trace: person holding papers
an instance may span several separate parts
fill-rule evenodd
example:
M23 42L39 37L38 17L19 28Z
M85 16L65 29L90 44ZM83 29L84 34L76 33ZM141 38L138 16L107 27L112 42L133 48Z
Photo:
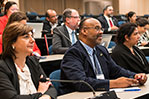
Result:
M145 57L144 53L137 47L135 46L138 42L139 38L140 40L140 35L138 30L137 25L136 25L133 23L127 23L123 25L122 25L119 30L118 32L117 39L117 44L115 48L113 49L112 54L113 55L111 55L113 59L117 64L126 69L137 73L149 73L149 64Z
M129 87L135 84L143 84L147 81L147 76L143 73L137 74L124 69L117 65L111 58L107 50L104 46L98 45L101 43L103 31L100 23L97 19L91 18L87 18L83 20L82 20L79 26L79 41L78 41L68 49L65 54L61 64L61 79L64 80L82 80L88 83L92 86L94 90L108 90L111 88L120 88ZM78 91L90 91L91 89L84 84L82 83L61 83L60 88L60 94L64 94L69 92Z

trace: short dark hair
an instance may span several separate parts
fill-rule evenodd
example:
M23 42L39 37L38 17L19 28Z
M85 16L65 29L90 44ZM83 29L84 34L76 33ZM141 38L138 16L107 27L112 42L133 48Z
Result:
M2 55L1 58L4 59L8 57L9 57L13 58L11 57L17 58L15 54L16 53L18 53L14 50L16 49L13 49L12 44L15 43L18 37L26 34L30 32L34 33L32 32L33 28L25 24L23 24L18 22L14 22L5 27L2 37L3 47Z
M126 23L120 26L119 31L118 29L118 33L116 37L116 42L119 44L123 44L125 41L125 36L126 34L129 38L131 35L137 27L138 26L134 23L127 22L129 23Z
M131 11L127 13L126 16L128 20L129 21L130 21L129 18L130 18L135 14L137 14L135 12Z
M68 8L64 10L63 13L63 21L66 22L66 18L71 16L72 10L74 9Z
M108 5L104 7L103 12L104 14L104 11L108 9L108 7L112 7L112 5Z
M8 20L7 25L11 24L11 23L16 21L19 22L23 20L28 20L28 19L25 13L20 11L18 12L16 12L12 13Z
M149 24L149 21L147 19L143 18L140 18L140 17L136 19L136 24L141 27L144 27L145 25Z
M50 16L48 13L48 9L45 14L45 16L49 18Z
M4 13L5 16L7 13L7 12L11 6L16 4L17 6L17 3L13 1L8 1L5 6Z

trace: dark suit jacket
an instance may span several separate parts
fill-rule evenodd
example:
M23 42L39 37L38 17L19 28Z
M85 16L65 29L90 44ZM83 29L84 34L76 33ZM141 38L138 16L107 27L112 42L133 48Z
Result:
M57 27L53 30L53 32L52 45L52 49L53 53L57 54L56 53L62 54L65 53L66 50L71 46L71 42L68 31L65 25ZM76 37L78 40L77 34Z
M49 33L46 34L48 38L51 34L51 29L52 27L47 19L43 22L43 29L41 30L45 30ZM42 34L42 38L44 35L45 34Z
M103 29L104 27L104 33L107 34L112 34L117 32L115 31L108 31L109 26L107 21L105 17L103 15L98 18L98 19L100 22L102 26ZM112 17L112 22L113 20L114 25L118 27L118 20L116 18Z
M19 84L18 75L16 69L16 68L12 59L11 58L7 58L4 60L0 60L0 95L1 99L37 99L42 95L41 93L37 93L28 95L20 95L20 91ZM34 58L36 57L31 56L29 57L27 57L26 63L29 68L31 75L31 77L36 88L37 90L38 88L40 76L41 74L44 75L45 78L46 76L43 71L39 64L38 60L36 59ZM57 93L54 87L49 87L49 90L44 94L47 94L51 96L51 97L55 99L57 95Z
M142 51L138 48L134 46L133 45L133 49L135 49L135 50L140 56L139 58L136 53L136 56L132 54L129 48L122 44L119 44L117 45L116 46L112 52L112 57L115 62L122 67L131 71L138 73L149 73L149 65L145 57L145 56ZM144 64L142 63L140 57L141 57L144 63Z
M74 80L83 80L90 84L94 89L95 90L109 90L109 79L115 79L122 76L128 77L132 77L136 74L135 73L122 69L120 66L116 65L109 55L108 52L105 47L99 45L97 46L96 47L97 54L96 54L102 69L105 79L103 80L96 79L96 76L92 67L92 63L89 57L87 52L79 40L78 42L73 45L65 54L65 55L61 64L61 79ZM62 94L74 91L89 91L90 89L89 87L81 83L72 84L66 83L62 83L60 87L60 93Z
M52 27L47 19L45 19L44 23L43 21L43 26L42 30L46 30L47 32L46 36L49 37L53 34L51 34L51 29ZM57 26L60 26L60 24L59 22ZM42 37L44 37L44 34L42 34Z

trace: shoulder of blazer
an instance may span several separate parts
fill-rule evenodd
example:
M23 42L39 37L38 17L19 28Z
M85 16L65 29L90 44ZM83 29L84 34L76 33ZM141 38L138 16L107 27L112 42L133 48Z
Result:
M37 56L28 56L26 59L27 64L28 63L32 63L36 65L36 66L39 65L39 60L35 57Z

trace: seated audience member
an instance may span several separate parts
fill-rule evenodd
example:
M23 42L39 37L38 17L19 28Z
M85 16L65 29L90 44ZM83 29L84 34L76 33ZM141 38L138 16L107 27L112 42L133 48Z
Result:
M9 17L8 21L7 25L8 25L14 22L19 22L25 24L26 24L26 23L28 19L25 13L23 12L15 12ZM37 45L35 41L34 43L33 52L32 54L34 55L35 53L36 56L40 56L41 54L40 50Z
M63 60L61 64L61 79L70 80L82 80L90 84L94 89L95 90L108 90L111 88L115 88L128 87L134 84L139 84L137 83L143 84L147 81L147 77L144 73L136 74L133 72L131 72L122 68L115 63L111 58L106 48L100 45L102 39L102 35L103 33L101 29L101 25L99 21L93 18L88 18L83 20L82 20L79 27L79 41L78 41L73 45L70 48L65 54ZM90 89L85 85L81 83L71 84L73 83L61 83L60 89L60 93L63 94L68 92L79 91L89 91ZM137 77L141 77L140 79Z
M138 30L141 36L137 44L139 46L149 46L149 36L147 28L148 30L149 28L148 29L149 21L147 19L143 18L138 18L136 22L136 23L138 26Z
M104 29L103 33L106 34L111 34L116 33L116 32L118 29L118 20L117 19L113 17L113 7L111 5L107 5L103 10L103 15L102 15L97 19L99 20L101 24L103 29Z
M58 54L57 53L61 54L65 53L65 52L70 46L76 42L78 38L77 39L76 30L78 27L78 25L80 21L80 17L78 11L77 11L74 9L66 8L68 9L65 9L63 13L63 17L64 25L60 26L55 28L53 32L52 46L52 50L54 54Z
M47 31L47 35L46 33L47 37L51 35L52 33L53 35L53 29L58 26L58 23L57 14L55 10L50 9L48 10L47 10L46 14L46 18L44 22L43 23L43 30L46 30ZM42 38L44 36L42 33Z
M136 23L136 17L137 19L136 14L136 13L132 11L131 11L126 14L126 15L128 22L132 23Z
M17 12L18 11L18 7L16 3L17 2L12 1L8 1L5 6L4 12L4 16L0 17L0 35L2 35L4 29L7 23L8 19L12 13Z
M46 76L38 62L38 60L34 57L36 56L28 56L32 53L33 49L33 46L35 41L33 37L33 33L32 31L33 29L25 24L15 22L5 27L3 34L3 50L0 62L0 97L3 99L49 99L53 98L55 99L57 94L56 89L52 86L50 81L42 82L40 82L40 79L44 77L45 79L46 77Z
M146 59L144 54L139 48L135 46L137 43L140 37L140 35L136 25L133 23L127 23L123 25L122 25L119 30L117 36L117 44L115 48L113 49L112 54L113 55L111 55L113 59L117 64L126 69L137 73L149 73L149 65L147 60Z

